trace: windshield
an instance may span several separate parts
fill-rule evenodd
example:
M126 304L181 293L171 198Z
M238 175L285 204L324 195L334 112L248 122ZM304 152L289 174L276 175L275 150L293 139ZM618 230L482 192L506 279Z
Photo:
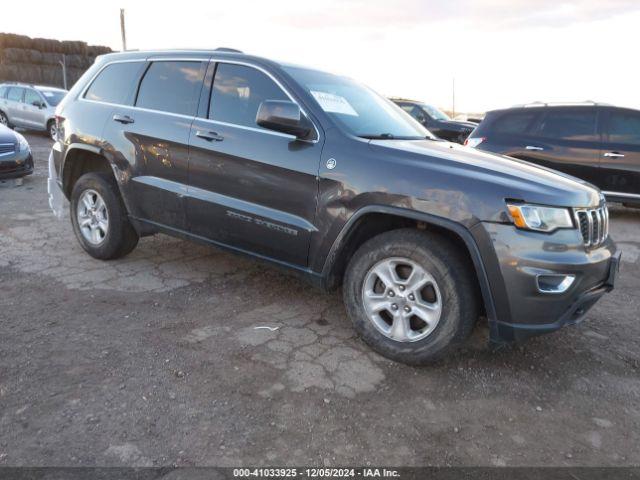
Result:
M50 90L39 90L44 97L46 101L49 105L54 107L58 105L62 100L66 94L66 91Z
M322 72L296 67L285 67L286 71L312 95L320 107L342 128L352 134L363 138L410 139L418 139L431 138L431 134L421 125L390 101L364 86L350 79Z
M450 120L450 117L446 114L437 108L430 105L425 104L421 104L421 107L427 112L430 117L436 120L445 121Z

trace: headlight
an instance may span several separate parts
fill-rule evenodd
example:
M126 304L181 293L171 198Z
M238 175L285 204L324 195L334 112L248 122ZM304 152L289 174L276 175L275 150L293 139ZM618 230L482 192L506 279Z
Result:
M561 228L573 228L574 225L569 210L565 208L550 207L526 204L507 204L508 209L514 223L518 228L549 233Z
M15 133L16 136L18 140L19 151L22 152L27 151L31 148L30 147L26 139L21 134L17 133Z

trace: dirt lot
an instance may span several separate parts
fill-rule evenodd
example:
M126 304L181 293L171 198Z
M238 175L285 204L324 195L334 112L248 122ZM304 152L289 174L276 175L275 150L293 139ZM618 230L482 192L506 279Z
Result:
M136 250L125 259L106 263L90 259L77 245L67 218L59 222L48 210L46 184L49 141L40 135L27 135L35 151L37 171L18 188L0 187L0 465L325 465L640 465L640 293L640 211L614 208L611 232L624 252L618 288L599 303L582 325L530 341L523 346L491 354L485 347L486 328L478 327L467 349L435 367L413 368L393 363L374 354L354 336L338 294L326 295L279 271L230 254L163 236L143 239ZM257 326L280 327L274 331Z

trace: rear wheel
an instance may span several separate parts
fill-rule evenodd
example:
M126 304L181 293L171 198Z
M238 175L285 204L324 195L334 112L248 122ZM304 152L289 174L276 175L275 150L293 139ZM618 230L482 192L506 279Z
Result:
M137 244L139 237L129 220L115 180L110 174L93 172L85 174L78 179L72 191L70 211L71 219L76 237L85 251L95 258L106 260L120 258L131 252Z
M0 111L0 124L1 124L10 128L12 128L12 127L9 122L8 118L4 112Z
M355 254L348 266L343 289L345 305L356 330L371 347L379 353L391 359L409 364L425 364L440 358L465 340L471 332L479 314L479 303L475 279L466 259L446 238L416 230L403 229L384 233L366 242Z
M54 120L50 120L47 124L47 130L49 137L53 140L57 140L57 130L56 123Z

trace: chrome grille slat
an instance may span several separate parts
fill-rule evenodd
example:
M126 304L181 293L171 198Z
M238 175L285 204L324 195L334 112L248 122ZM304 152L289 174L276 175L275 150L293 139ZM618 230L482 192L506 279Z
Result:
M581 233L585 247L589 247L594 248L601 245L608 238L609 232L609 214L607 206L603 202L602 206L595 208L582 208L573 210L577 225Z
M3 143L5 144L0 144L0 155L6 155L8 154L15 153L15 144L11 143Z

